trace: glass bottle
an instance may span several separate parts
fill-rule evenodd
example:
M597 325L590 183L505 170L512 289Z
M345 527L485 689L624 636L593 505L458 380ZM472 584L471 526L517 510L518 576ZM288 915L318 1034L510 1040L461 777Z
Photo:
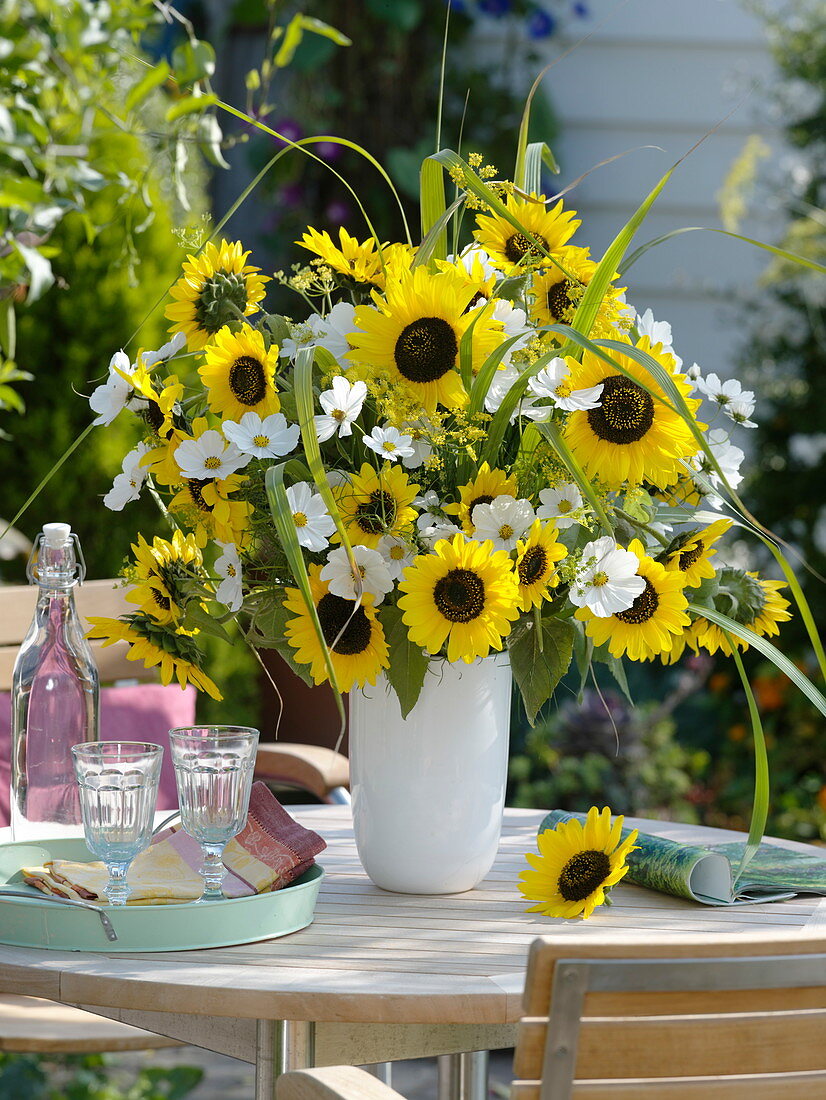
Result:
M28 562L27 576L39 589L34 618L17 656L13 672L12 709L11 826L14 841L77 833L82 820L71 751L72 745L98 740L99 720L99 676L75 606L74 587L85 578L85 565L77 537L66 523L46 523Z

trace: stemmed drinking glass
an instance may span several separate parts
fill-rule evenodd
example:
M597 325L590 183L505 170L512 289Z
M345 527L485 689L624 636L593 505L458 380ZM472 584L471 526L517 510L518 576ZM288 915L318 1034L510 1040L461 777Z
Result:
M223 899L222 883L226 872L222 859L224 847L246 824L249 800L259 736L259 731L249 727L219 725L177 728L170 731L170 743L175 771L181 817L184 830L200 844L203 856L200 872L204 880L204 891L199 902Z
M127 871L132 860L150 844L163 750L159 745L137 742L101 741L72 746L75 772L78 783L85 838L88 850L106 864L109 876L105 892L109 905L125 906L130 891L127 880Z

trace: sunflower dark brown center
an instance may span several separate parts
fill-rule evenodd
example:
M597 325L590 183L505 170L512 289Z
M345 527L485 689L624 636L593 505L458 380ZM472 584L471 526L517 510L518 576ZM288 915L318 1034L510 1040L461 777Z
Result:
M159 608L164 611L169 611L171 606L171 601L169 597L164 595L157 589L153 587L152 590L152 597Z
M372 626L362 606L354 607L353 601L344 599L331 593L325 593L316 607L325 642L336 653L343 656L353 656L363 653L370 645Z
M527 549L518 566L518 573L519 583L526 586L532 585L544 575L548 566L547 554L544 548L540 546L532 546Z
M490 504L494 498L492 495L482 494L471 501L468 506L468 514L472 520L473 509L480 504Z
M145 407L140 414L145 422L156 434L159 433L164 423L164 415L159 405L156 401L150 399Z
M538 259L542 257L543 253L525 233L517 232L510 236L506 242L504 249L506 257L513 263L518 263L526 259ZM533 234L535 240L539 242L546 251L550 251L547 240L539 234Z
M705 549L705 545L702 540L698 540L695 546L688 550L681 552L679 558L679 570L686 571L702 557Z
M568 279L563 279L548 287L546 302L548 310L552 318L556 321L560 321L566 319L573 304L573 301L569 294L572 284Z
M221 271L215 271L206 281L198 294L194 304L194 318L199 328L211 334L217 332L227 323L238 320L245 312L248 304L246 280L240 273Z
M651 395L635 382L623 376L613 375L604 379L600 407L588 411L588 420L592 430L600 439L616 444L630 444L640 441L650 429L654 421L654 403Z
M582 901L595 891L605 880L610 872L610 859L604 852L592 849L578 852L568 860L559 875L558 884L559 893L567 901Z
M241 356L234 361L229 372L228 385L235 398L242 404L250 406L258 405L266 396L267 380L263 365L258 359L250 356Z
M404 378L413 383L424 384L437 381L454 367L458 350L456 335L451 325L441 317L423 317L407 325L396 340L394 355L396 366Z
M452 622L461 623L469 622L481 615L485 605L485 588L483 580L473 571L455 567L436 583L433 590L433 596L436 606L443 616Z
M192 501L199 510L209 513L213 511L214 506L207 503L203 496L203 489L208 485L213 484L214 479L187 479L187 488Z
M390 492L383 490L374 490L367 499L359 504L355 513L355 521L363 531L369 534L379 534L393 526L397 513L397 507L395 498Z
M651 619L659 607L659 597L651 581L646 578L646 587L640 595L636 597L631 607L624 611L614 613L620 621L630 625L641 625Z

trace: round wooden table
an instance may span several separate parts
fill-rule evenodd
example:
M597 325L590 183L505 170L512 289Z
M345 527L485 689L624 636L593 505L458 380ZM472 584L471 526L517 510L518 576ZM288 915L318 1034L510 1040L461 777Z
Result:
M612 891L613 906L599 908L588 921L560 921L528 913L515 885L545 810L507 810L498 861L480 887L467 893L437 897L391 894L370 884L356 855L348 806L290 807L300 822L318 831L329 844L319 860L326 872L312 926L284 938L230 948L139 955L70 953L0 946L0 992L35 995L83 1008L256 1064L256 1099L270 1098L278 1071L308 1064L360 1064L511 1046L519 1017L528 947L536 935L551 935L580 952L607 941L619 945L655 937L669 942L700 933L749 934L790 942L826 924L826 900L815 897L735 908L708 907L622 884ZM648 831L693 843L742 839L743 835L676 824L628 820Z

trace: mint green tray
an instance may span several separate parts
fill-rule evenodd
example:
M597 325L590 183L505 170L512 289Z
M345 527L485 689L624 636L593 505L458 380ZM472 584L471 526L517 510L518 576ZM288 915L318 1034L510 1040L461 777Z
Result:
M310 925L324 870L316 864L293 883L281 890L247 897L210 902L149 906L97 906L93 909L56 903L22 881L20 867L38 865L53 858L87 862L90 857L83 838L0 844L0 891L14 891L15 897L0 896L0 943L16 946L75 951L120 952L157 952L230 946L284 936ZM97 910L102 910L117 938L110 940Z

